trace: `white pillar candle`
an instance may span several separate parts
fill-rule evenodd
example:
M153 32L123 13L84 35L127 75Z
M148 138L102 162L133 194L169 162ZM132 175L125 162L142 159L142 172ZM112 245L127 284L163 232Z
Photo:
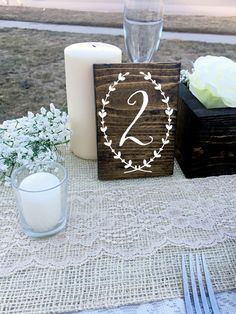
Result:
M74 44L65 48L65 65L66 79L67 101L68 110L71 130L72 130L71 141L71 149L74 154L85 159L97 159L96 119L95 112L94 80L93 75L93 64L98 64L121 63L121 58L122 54L121 49L115 46L107 44L94 42L96 43L80 43Z
M59 179L54 175L50 173L43 172L39 172L28 176L24 178L19 186L19 197L21 198L22 214L26 222L31 229L36 232L44 232L53 229L58 223L61 217L62 212L61 209L61 188Z

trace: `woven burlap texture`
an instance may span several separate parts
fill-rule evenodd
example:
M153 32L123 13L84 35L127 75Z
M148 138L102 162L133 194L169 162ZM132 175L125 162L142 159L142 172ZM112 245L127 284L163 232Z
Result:
M173 176L158 178L102 182L97 180L96 162L81 160L65 150L65 165L69 173L68 221L66 230L50 238L33 240L25 236L21 230L17 218L14 197L10 188L1 188L1 202L0 225L1 238L0 285L0 309L8 313L47 313L73 311L90 308L108 307L131 303L136 303L182 296L181 274L181 255L191 252L205 252L215 291L221 291L236 288L236 252L235 241L236 235L235 212L236 197L235 188L236 175L186 180L176 164Z

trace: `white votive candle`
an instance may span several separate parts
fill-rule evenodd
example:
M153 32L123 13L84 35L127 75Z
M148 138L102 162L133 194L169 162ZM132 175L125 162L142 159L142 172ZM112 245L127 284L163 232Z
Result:
M38 172L25 177L22 181L19 186L19 196L21 200L21 208L23 217L28 226L35 232L43 232L48 231L54 228L58 223L61 217L62 212L61 209L61 191L60 180L54 175L50 173L44 172Z
M85 159L97 159L96 121L95 110L94 82L93 73L93 64L98 64L121 63L121 58L122 54L121 49L115 46L107 44L94 42L80 43L74 44L65 48L65 66L66 80L67 102L70 124L72 132L71 139L71 149L74 154Z

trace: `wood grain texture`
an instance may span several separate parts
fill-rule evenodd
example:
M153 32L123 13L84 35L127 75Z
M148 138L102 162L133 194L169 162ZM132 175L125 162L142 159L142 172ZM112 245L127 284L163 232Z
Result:
M232 174L236 173L236 109L231 108L211 109L207 109L195 98L184 84L180 84L180 96L181 100L179 104L177 119L176 144L176 157L186 177L190 178Z
M130 178L171 175L173 172L174 150L176 115L178 99L178 87L180 64L172 63L161 63L159 64L124 64L94 65L95 94L96 102L97 124L98 171L98 178L102 180L113 179ZM150 72L153 80L161 84L162 90L170 99L169 106L173 111L171 124L172 128L169 132L169 143L163 147L160 158L154 158L154 161L150 163L151 167L142 168L151 172L136 171L124 173L131 170L132 168L125 169L122 160L128 161L131 160L133 166L143 165L144 160L149 160L153 157L153 152L158 150L162 145L162 138L166 137L168 118L165 112L167 105L162 102L163 96L160 91L155 89L155 85L150 81L145 80L140 71L146 73ZM139 93L131 99L133 103L136 99L135 105L128 105L127 101L130 96L138 90L144 90L148 95L148 104L145 110L137 121L130 130L127 136L132 136L145 143L149 142L151 135L153 138L153 142L146 146L142 146L129 139L124 142L123 146L119 146L120 139L127 128L135 118L141 108L143 101L143 95ZM107 129L106 133L108 140L112 140L112 148L116 153L121 152L121 159L114 159L115 155L111 150L111 148L105 145L106 140L102 131L101 117L99 115L103 107L102 102L109 90L109 86L117 80L119 73L123 74L129 72L124 81L121 81L115 86L116 90L111 92L109 98L109 102L105 107L106 115L104 124Z

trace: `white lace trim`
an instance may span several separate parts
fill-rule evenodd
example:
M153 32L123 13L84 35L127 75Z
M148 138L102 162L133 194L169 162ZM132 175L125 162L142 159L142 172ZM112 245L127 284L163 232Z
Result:
M236 176L224 176L217 178L190 180L159 180L134 180L123 184L117 183L92 181L82 188L77 178L72 178L70 182L68 223L66 230L53 237L37 240L31 239L24 235L20 228L17 220L14 197L10 195L2 198L0 221L1 240L0 245L0 273L4 275L33 266L63 268L67 266L78 265L85 262L92 257L97 257L104 253L113 256L117 256L126 259L150 255L156 250L168 245L183 246L191 248L207 247L222 242L227 239L236 237L236 227L235 222L236 214L235 207L236 201L235 184Z

